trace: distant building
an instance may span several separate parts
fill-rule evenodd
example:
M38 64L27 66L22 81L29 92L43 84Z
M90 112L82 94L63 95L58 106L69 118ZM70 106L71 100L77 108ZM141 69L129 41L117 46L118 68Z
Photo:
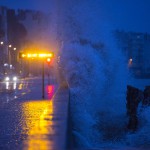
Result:
M0 6L0 40L5 40L6 42L7 38L7 8L5 7Z
M23 65L22 64L18 58L18 54L20 50L21 51L27 49L31 46L36 52L38 48L39 49L43 50L44 49L48 49L49 51L50 44L49 40L50 36L49 32L50 28L50 14L44 14L43 12L30 10L15 10L0 6L0 40L3 44L0 43L0 50L1 48L0 55L0 72L2 72L4 63L8 63L8 66L11 65L15 68L18 73L20 71L19 66ZM11 45L11 47L8 46Z
M3 72L4 71L3 67L4 68L3 66L4 64L7 60L8 49L6 45L5 44L7 41L7 8L5 7L0 6L0 72Z
M141 33L129 32L119 31L115 31L115 35L117 39L118 43L120 49L122 49L127 58L127 61L128 65L136 76L150 77L150 35L146 33Z

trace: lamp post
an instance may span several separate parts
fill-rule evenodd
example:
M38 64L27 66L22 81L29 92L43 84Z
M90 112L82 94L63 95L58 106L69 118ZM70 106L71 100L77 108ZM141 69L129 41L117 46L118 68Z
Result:
M14 65L16 61L17 59L16 55L17 57L15 50L16 52L17 48L12 46L12 44L8 44L8 42L2 41L0 41L0 45L1 49L0 47L1 52L0 50L1 56L1 60L2 58L1 62L3 65L6 69L7 71L11 71L8 69L13 68L12 64L12 62L15 62L13 63ZM5 64L9 64L6 66L3 64Z
M14 64L13 65L15 64L17 57L16 59L16 54L15 53L17 52L14 52L18 49L15 47L14 47L10 44L8 46L8 64L10 65Z
M2 45L5 43L2 41L0 43Z
M1 55L0 60L0 64L3 64L3 41L1 41L0 44L0 57ZM2 69L2 65L0 65L0 72Z
M12 44L8 44L7 42L1 41L0 44L1 48L3 45L3 54L2 58L3 56L3 61L4 63L8 63L9 65L10 66L12 62L12 60L18 59L14 57L16 56L14 52L15 50L16 52L17 48L12 46ZM12 59L12 54L14 54L14 56Z
M45 65L44 67L45 61L50 65L51 62L53 57L54 57L54 55L51 51L51 53L26 53L20 52L19 54L19 58L26 58L30 60L31 58L31 60L34 59L41 59L42 63L41 61L42 65L42 97L44 100L45 96L45 82L44 84L45 80Z
M11 64L11 50L10 50L12 46L11 44L9 45L8 46L8 62L10 66Z

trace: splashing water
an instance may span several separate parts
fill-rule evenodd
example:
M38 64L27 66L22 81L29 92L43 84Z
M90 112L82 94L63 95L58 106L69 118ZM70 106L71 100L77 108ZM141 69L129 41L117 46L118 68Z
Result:
M102 12L99 8L100 0L93 1L89 0L84 2L75 1L69 2L73 4L67 8L72 8L71 12L67 13L67 9L64 2L66 12L61 12L63 18L60 19L67 21L60 24L63 25L63 34L59 34L62 36L63 46L60 52L60 64L63 69L65 77L70 85L71 95L70 108L71 106L71 118L73 126L73 131L72 132L75 138L75 144L77 147L90 148L122 146L135 145L138 143L138 134L142 136L145 130L135 135L127 134L126 129L127 120L126 115L126 87L129 82L129 75L125 61L125 57L120 50L115 46L115 42L111 33L113 26L102 17ZM146 130L149 131L149 126ZM135 140L131 140L133 137ZM65 24L66 22L70 24ZM143 113L143 115L147 113Z
M73 132L75 137L79 139L78 141L83 141L78 145L85 147L89 147L100 143L100 139L102 138L101 132L97 132L98 130L96 126L98 121L102 121L101 123L109 124L109 125L113 122L117 123L117 118L121 119L120 115L125 115L125 90L126 76L127 72L126 71L126 67L124 63L124 59L120 52L116 50L117 51L111 50L111 53L105 44L105 43L97 49L93 48L94 43L90 43L82 46L81 42L73 42L75 43L68 44L63 47L61 55L61 65L63 66L65 74L70 86L71 90L71 111L74 131ZM112 127L108 126L106 130ZM105 114L105 116L102 115Z

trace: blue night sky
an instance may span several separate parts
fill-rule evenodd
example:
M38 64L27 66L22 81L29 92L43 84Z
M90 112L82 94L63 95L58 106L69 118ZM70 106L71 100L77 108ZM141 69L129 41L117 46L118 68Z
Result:
M45 10L45 8L47 12L51 5L51 1L50 3L51 0L0 0L0 5L8 6L10 8L16 8L29 9L33 9L37 10L37 9L41 10Z
M103 17L105 17L113 23L116 28L125 30L130 31L142 32L146 32L150 33L150 0L95 0L99 2L99 7L102 11L103 13ZM32 9L36 9L47 11L49 11L52 6L51 0L0 0L0 5L4 5L9 7L10 8L21 8L26 9L24 8Z

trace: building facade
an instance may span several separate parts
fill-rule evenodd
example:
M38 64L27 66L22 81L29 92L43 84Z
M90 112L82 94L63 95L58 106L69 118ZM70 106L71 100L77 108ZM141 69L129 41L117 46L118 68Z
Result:
M20 51L25 51L23 50L28 49L32 48L36 51L43 48L45 49L49 49L49 45L50 45L49 41L50 33L49 35L50 21L50 15L48 14L44 14L43 12L30 10L17 10L11 9L4 7L1 6L0 9L0 50L1 48L0 55L0 71L2 72L4 69L4 64L9 66L13 66L12 68L16 70L18 72L21 70L19 66L23 66L21 64L21 60L19 60L18 55Z
M144 33L127 32L121 31L115 31L115 35L120 49L122 49L127 58L128 67L132 70L135 76L144 77L150 77L150 34Z

